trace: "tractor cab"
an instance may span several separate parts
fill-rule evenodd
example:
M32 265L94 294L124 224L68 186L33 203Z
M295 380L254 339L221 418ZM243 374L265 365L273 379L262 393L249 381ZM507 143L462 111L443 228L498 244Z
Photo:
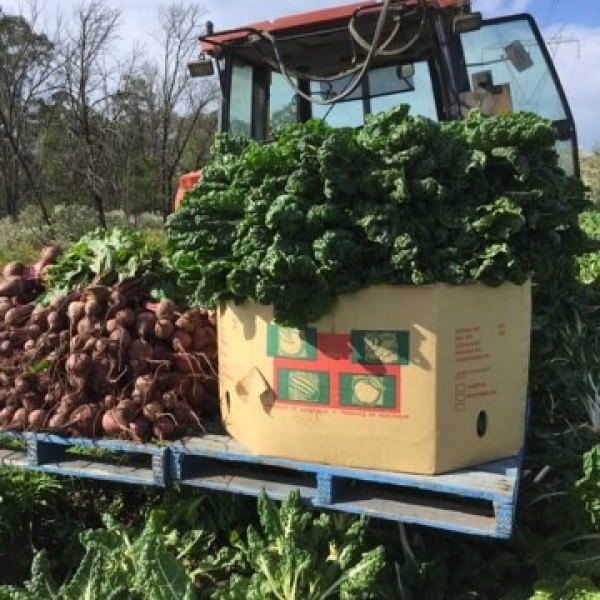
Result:
M524 14L483 21L479 13L470 12L470 0L385 0L381 2L365 2L257 23L233 30L214 33L211 23L201 41L202 55L190 67L191 74L210 75L216 68L222 89L220 131L267 141L276 127L317 118L335 126L361 126L368 115L402 104L410 105L412 115L421 115L437 120L461 119L472 109L477 107L485 116L510 111L530 111L555 122L558 137L557 148L566 171L577 171L577 145L573 118L546 46L532 17Z

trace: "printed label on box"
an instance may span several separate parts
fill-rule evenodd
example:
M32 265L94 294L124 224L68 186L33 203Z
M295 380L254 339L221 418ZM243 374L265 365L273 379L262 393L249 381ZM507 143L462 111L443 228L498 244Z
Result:
M313 327L303 330L281 327L271 323L267 335L268 354L274 358L274 385L278 401L286 405L310 405L320 409L345 410L349 409L365 413L370 412L401 413L401 365L409 364L409 331L354 331L349 334L336 334L318 333Z

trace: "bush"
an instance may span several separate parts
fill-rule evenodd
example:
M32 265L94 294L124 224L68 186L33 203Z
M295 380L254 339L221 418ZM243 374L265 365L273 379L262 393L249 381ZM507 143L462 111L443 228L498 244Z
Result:
M600 278L600 254L598 251L582 255L578 260L579 268L579 278L585 284L592 284L597 282ZM580 223L582 228L596 241L600 241L600 210L591 210L582 213L580 216Z
M41 213L36 207L28 206L22 210L16 223L9 218L0 219L0 238L5 246L11 247L15 245L26 244L34 247L38 247L52 243L66 244L77 240L85 233L96 226L96 214L90 207L83 205L71 205L61 204L53 207L50 216L52 223L51 227L45 223Z
M65 247L70 245L97 227L97 213L88 205L60 204L53 207L50 214L52 225L45 223L41 213L37 207L27 206L22 210L16 223L7 217L0 220L0 265L15 259L28 261L37 257L40 248L45 245L56 244ZM140 230L161 230L163 224L161 215L154 213L142 213L138 215L127 215L122 209L106 213L108 227L129 227Z
M138 230L145 229L161 229L163 226L163 220L161 215L157 213L144 212L137 215L128 215L122 210L109 211L106 215L107 225L108 228L119 227L123 227L127 226Z

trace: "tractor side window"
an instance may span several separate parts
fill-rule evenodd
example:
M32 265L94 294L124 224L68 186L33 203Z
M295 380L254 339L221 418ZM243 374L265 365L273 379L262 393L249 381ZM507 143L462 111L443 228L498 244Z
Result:
M230 109L229 118L230 122L229 131L234 134L240 134L249 137L252 135L252 103L250 99L253 97L253 69L251 66L235 60L232 66L230 101Z
M503 108L519 111L530 111L555 121L566 118L565 110L560 96L545 59L527 20L516 20L507 22L485 25L479 30L461 34L468 75L472 90L482 89L502 98Z
M573 172L576 144L573 121L558 79L540 35L531 20L526 15L484 22L480 30L460 34L471 89L460 94L464 115L472 108L479 108L484 116L513 111L529 111L554 121L561 141L556 145L567 171ZM572 147L571 154L564 152L570 142Z
M292 124L298 122L298 106L295 91L289 84L288 80L280 73L274 72L271 74L270 95L269 119L270 129L273 130L283 126Z
M575 174L572 144L571 140L558 140L555 145L556 150L558 154L558 164L567 174Z

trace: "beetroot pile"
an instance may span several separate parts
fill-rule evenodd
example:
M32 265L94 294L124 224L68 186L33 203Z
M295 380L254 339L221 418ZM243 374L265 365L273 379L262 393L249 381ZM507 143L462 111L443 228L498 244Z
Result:
M104 435L141 441L153 438L172 439L203 431L202 421L218 414L216 363L216 327L215 314L200 307L180 312L172 301L165 300L152 304L132 279L110 287L98 285L52 300L48 307L40 307L30 300L43 289L42 266L38 270L12 263L4 268L4 281L0 283L0 429L15 431L41 431L69 435L95 437Z

